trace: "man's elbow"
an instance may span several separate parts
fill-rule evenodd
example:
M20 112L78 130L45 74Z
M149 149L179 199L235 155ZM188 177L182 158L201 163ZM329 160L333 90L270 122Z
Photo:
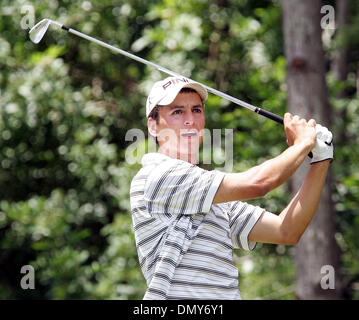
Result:
M257 195L258 194L262 197L269 193L271 191L278 187L280 184L280 180L273 176L269 176L261 177L259 176L254 179L253 184L255 187Z
M269 161L265 162L260 166L256 167L255 166L256 172L256 173L253 177L253 184L256 186L258 194L261 194L261 196L265 196L265 195L279 186L284 182L281 178L280 174L277 173L271 169L270 162Z
M254 190L255 198L259 198L263 197L272 190L269 185L263 184L257 184L254 188Z
M296 245L300 241L301 235L288 232L283 232L282 239L282 244L289 245Z
M294 245L298 244L299 240L300 240L300 236L296 237L292 237L288 238L288 239L286 244L289 245Z
M254 192L257 196L258 197L263 197L266 195L276 187L276 182L270 179L266 179L266 180L255 181L253 184L254 187L252 188L256 191Z

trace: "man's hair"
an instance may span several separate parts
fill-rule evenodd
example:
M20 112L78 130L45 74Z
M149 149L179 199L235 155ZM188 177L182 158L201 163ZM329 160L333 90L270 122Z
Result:
M158 125L159 121L159 110L161 106L160 105L156 105L153 109L149 115L149 117L150 117L155 120ZM179 93L197 93L197 91L191 88L184 87L186 88L182 88ZM155 137L156 144L159 145L157 137Z
M156 122L158 125L159 117L159 110L160 106L158 105L156 105L153 109L149 115L149 117L153 118Z

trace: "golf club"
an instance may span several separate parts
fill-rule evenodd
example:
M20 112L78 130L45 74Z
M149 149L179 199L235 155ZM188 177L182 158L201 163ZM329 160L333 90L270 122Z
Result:
M98 44L115 52L126 56L137 61L147 65L155 68L169 75L189 79L175 72L130 53L118 48L108 44L102 41L92 37L73 29L66 26L58 22L48 19L43 19L30 29L29 34L31 41L35 43L39 43L44 36L46 32L51 24L55 25L68 32L90 41ZM202 84L200 85L204 86L211 93L223 98L263 116L279 123L283 125L283 118L275 114L260 108L252 105L241 100L233 97L227 94ZM312 159L312 151L307 155Z
M115 47L78 31L68 27L58 22L48 19L44 19L39 22L29 31L29 35L32 42L39 43L44 36L46 32L51 24L55 25L73 34L95 43L96 43L115 52L126 56L137 61L155 68L171 76L187 78L177 73L163 67L132 54L121 49ZM265 110L247 103L222 92L202 84L208 91L214 94L232 102L248 109L261 115L277 122L283 125L283 118L277 115Z

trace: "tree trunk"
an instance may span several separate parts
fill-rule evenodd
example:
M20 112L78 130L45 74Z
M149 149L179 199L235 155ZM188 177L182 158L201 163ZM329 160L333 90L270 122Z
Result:
M339 43L338 46L334 52L334 55L332 65L332 70L334 73L336 78L340 81L344 81L347 79L348 71L348 48L341 43ZM336 37L340 37L344 29L348 22L348 0L341 0L336 2ZM343 91L339 93L339 98L345 96L345 92Z
M347 80L349 67L348 64L348 56L349 51L348 44L343 44L342 38L345 32L343 29L347 26L348 22L348 17L349 5L348 0L341 0L336 2L336 31L335 38L337 43L334 52L331 65L331 71L333 72L336 79L337 80L342 82ZM348 89L344 89L337 93L337 97L339 99L348 97ZM347 119L347 109L343 108L342 110L338 112L337 116L344 120ZM340 135L338 141L345 141L348 139L346 130L341 130Z
M325 60L322 46L320 22L321 18L319 0L282 0L281 4L282 8L285 51L287 62L287 77L289 112L296 114L307 119L314 118L318 123L329 127L330 111L325 76ZM342 295L340 276L339 250L334 237L335 233L335 224L334 207L331 200L330 179L328 177L316 214L295 249L296 279L296 295L298 299L340 299ZM303 177L308 169L309 164L305 162L290 181L290 186L294 194L298 190L303 181ZM336 281L332 290L331 281Z

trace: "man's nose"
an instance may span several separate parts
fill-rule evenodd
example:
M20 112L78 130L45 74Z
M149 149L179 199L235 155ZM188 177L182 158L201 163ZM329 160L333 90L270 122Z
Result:
M194 123L193 116L192 112L186 112L185 117L185 125L192 125Z

